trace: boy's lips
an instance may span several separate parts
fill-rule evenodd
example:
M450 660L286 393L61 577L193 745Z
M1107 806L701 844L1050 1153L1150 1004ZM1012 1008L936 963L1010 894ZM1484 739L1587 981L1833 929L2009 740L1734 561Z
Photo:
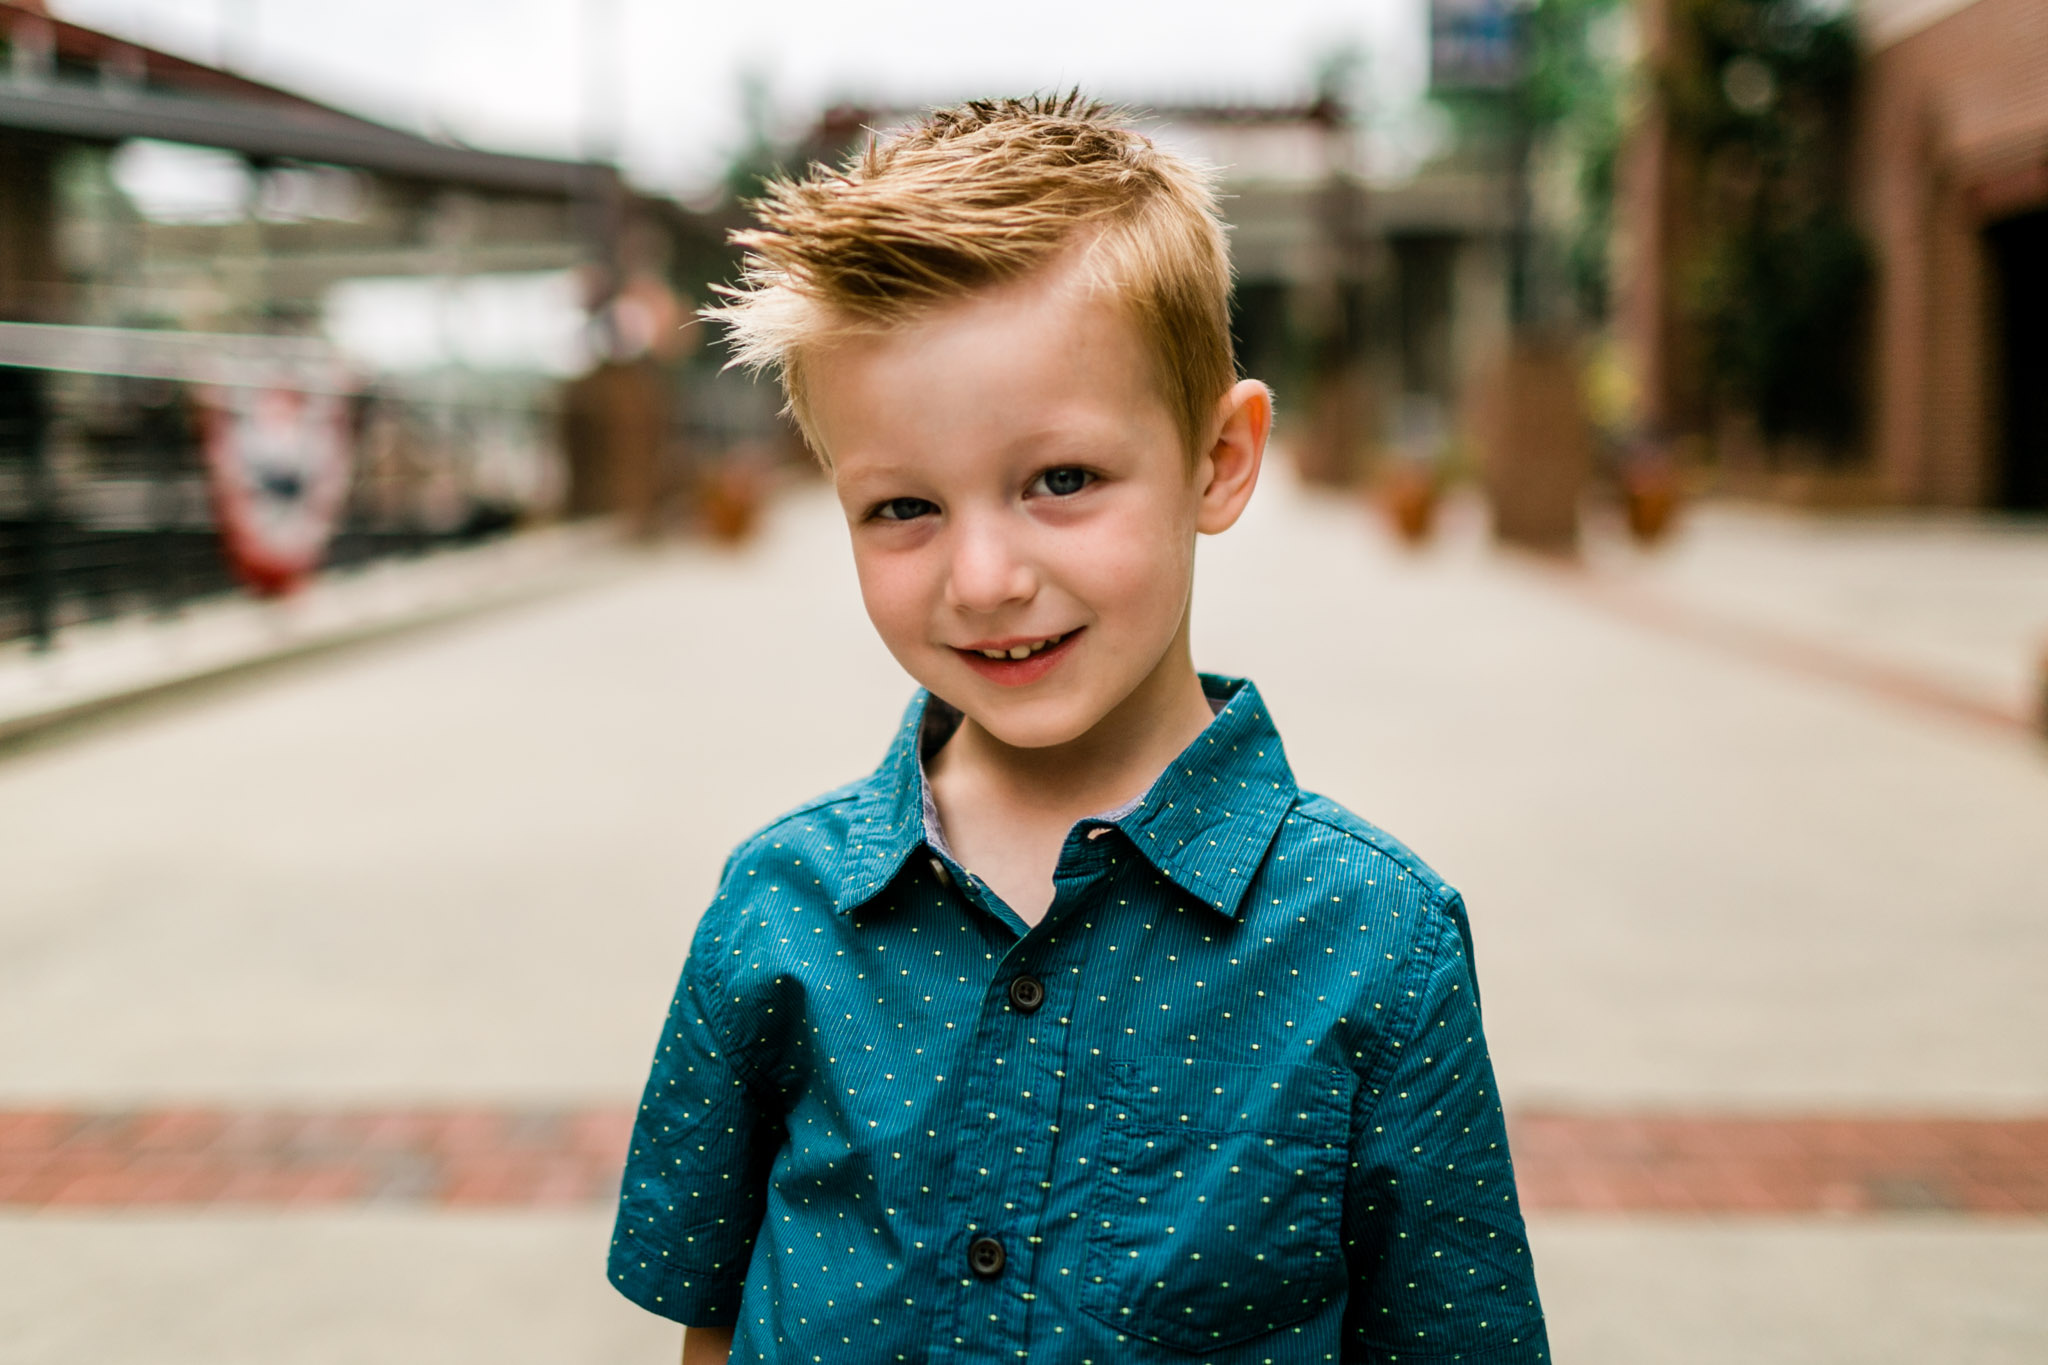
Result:
M1020 686L1039 680L1059 664L1085 627L1079 627L1060 635L1048 637L1020 637L1015 639L983 641L969 647L954 647L953 652L977 674L1000 685ZM1019 649L1031 651L1020 658L1011 656ZM1004 657L989 657L999 653Z

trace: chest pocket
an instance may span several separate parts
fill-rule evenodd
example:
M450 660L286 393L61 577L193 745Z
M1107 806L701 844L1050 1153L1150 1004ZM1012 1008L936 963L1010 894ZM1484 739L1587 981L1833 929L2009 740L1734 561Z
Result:
M1312 1317L1343 1294L1347 1283L1340 1229L1354 1078L1348 1071L1302 1066L1244 1066L1169 1058L1113 1061L1092 1200L1084 1214L1089 1230L1081 1299L1082 1310L1116 1329L1183 1351L1199 1351L1243 1342Z

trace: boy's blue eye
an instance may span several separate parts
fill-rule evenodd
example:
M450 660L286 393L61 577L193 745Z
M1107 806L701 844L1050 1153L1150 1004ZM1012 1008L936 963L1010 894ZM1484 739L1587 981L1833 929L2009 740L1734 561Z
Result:
M1095 476L1078 467L1058 467L1041 473L1033 483L1034 490L1041 489L1050 495L1064 497L1077 493L1094 480Z
M907 521L933 513L937 510L934 504L926 500L912 497L901 497L888 500L877 505L870 515L875 519Z

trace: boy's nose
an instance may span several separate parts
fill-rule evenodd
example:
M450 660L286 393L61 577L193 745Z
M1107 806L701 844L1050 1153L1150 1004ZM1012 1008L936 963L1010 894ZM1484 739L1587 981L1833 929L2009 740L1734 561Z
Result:
M957 524L949 572L948 595L953 605L968 612L988 613L1030 598L1036 590L1036 576L1028 561L1001 528L983 519Z

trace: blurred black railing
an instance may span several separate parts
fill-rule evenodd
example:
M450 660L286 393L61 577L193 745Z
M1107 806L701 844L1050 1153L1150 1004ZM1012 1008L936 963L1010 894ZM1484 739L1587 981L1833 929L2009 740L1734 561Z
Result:
M161 380L122 381L113 416L82 440L77 414L60 413L50 371L0 364L0 642L26 639L44 646L68 626L137 613L174 613L188 603L238 590L240 582L223 546L210 501L198 431L177 385ZM330 569L486 538L508 528L514 518L501 510L475 506L461 520L432 527L397 524L353 499L322 561ZM61 417L73 426L61 471L55 431Z
M59 535L47 455L48 416L40 373L0 366L0 479L5 479L5 501L0 503L0 640L26 635L46 644L54 629Z

